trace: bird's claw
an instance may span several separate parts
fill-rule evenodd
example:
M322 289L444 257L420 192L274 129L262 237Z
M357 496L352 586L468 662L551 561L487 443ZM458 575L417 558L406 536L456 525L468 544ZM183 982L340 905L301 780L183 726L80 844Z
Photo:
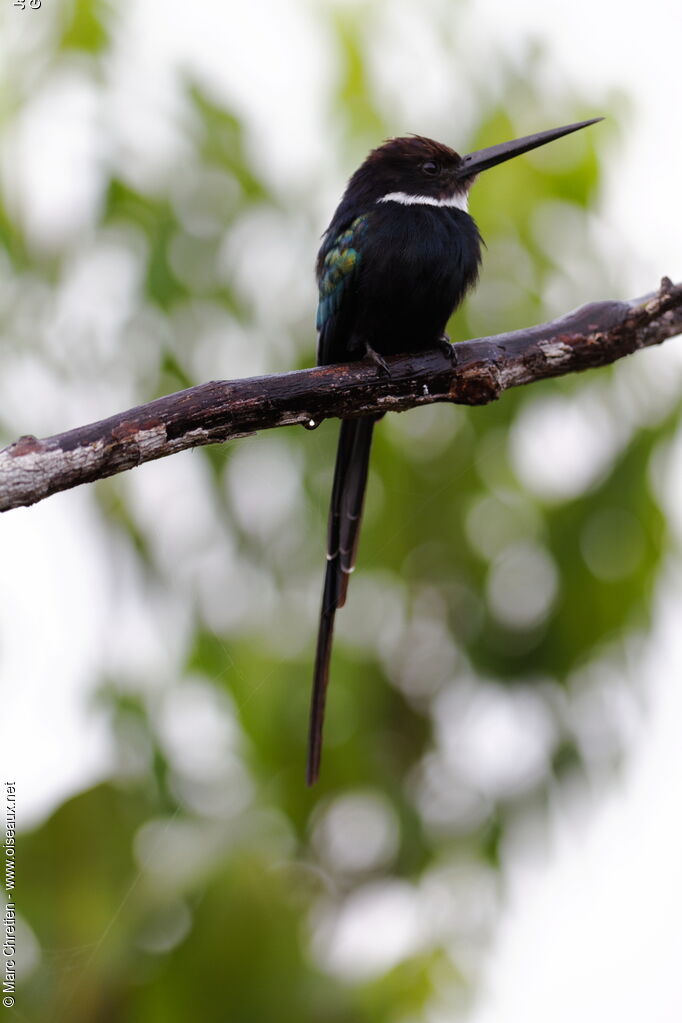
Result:
M449 360L453 367L457 366L458 362L458 358L456 350L456 345L450 342L448 335L444 333L439 339L438 344L439 349Z
M368 344L366 346L366 354L381 370L386 376L390 377L392 376L391 371L387 363L381 354L374 349Z

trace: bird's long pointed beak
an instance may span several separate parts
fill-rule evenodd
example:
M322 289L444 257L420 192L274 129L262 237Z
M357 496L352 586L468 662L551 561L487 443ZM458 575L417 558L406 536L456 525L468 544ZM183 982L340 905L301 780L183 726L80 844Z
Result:
M603 120L602 116L593 119L537 133L473 152L463 157L458 170L458 177L467 178L531 150L544 145L561 137Z

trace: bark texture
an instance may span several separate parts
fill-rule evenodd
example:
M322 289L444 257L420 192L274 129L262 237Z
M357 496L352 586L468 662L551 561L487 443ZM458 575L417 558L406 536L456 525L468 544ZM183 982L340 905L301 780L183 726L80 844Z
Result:
M664 278L658 291L631 301L605 301L589 304L555 321L519 331L457 343L455 365L440 351L388 358L390 377L370 361L321 367L294 372L230 381L212 381L156 400L105 419L44 439L25 435L0 452L0 511L33 504L52 494L105 477L188 448L240 438L264 429L388 411L402 411L418 405L447 401L471 406L495 401L506 389L551 377L605 365L682 332L682 286Z

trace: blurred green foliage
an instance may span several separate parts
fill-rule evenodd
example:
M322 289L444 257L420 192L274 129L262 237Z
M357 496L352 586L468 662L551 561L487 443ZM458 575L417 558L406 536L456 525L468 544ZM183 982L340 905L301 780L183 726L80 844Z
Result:
M601 686L600 664L617 664L626 687L625 652L632 636L645 628L665 541L664 523L648 479L651 455L673 428L678 408L659 419L625 421L618 401L631 368L619 367L516 391L491 407L420 409L381 425L376 442L359 567L339 624L321 784L312 792L303 786L306 722L326 512L336 435L333 422L313 434L293 430L198 452L178 465L169 515L186 500L215 510L218 523L197 536L188 513L181 529L145 515L136 477L106 480L92 490L112 539L112 572L119 542L134 556L150 593L165 590L186 610L191 624L176 672L160 689L103 671L93 713L107 714L121 769L96 788L74 796L20 842L23 917L40 949L18 995L24 1019L58 1021L357 1021L418 1019L428 1003L465 1001L471 978L452 948L477 947L494 922L494 891L508 829L566 773L595 771L572 709L573 693ZM146 185L114 157L100 167L102 201L92 233L75 245L119 240L140 272L137 308L120 328L119 349L97 371L104 376L122 363L135 401L222 375L261 352L264 370L312 363L313 285L297 304L282 301L290 282L311 274L320 223L312 171L307 193L287 194L266 178L248 143L249 127L195 82L188 82L182 127L186 161ZM614 284L589 247L588 213L600 186L599 131L564 142L567 163L543 157L515 161L476 186L472 208L488 245L481 288L449 325L453 339L522 326L561 311L546 302L554 287L569 305L605 296ZM369 39L359 15L322 13L339 64L327 115L345 174L366 147L399 130L372 82ZM513 439L533 434L532 409L550 408L547 430L561 422L561 407L579 408L586 388L607 412L599 422L583 407L583 421L611 437L610 449L583 485L552 491L523 477ZM382 967L343 966L339 935L356 898L409 892L421 924ZM561 112L547 108L529 76L510 70L499 99L480 90L475 131L455 142L443 123L441 136L469 150L539 127L590 115L577 98L566 97ZM484 707L495 708L540 751L535 771L491 781L466 743L459 761L457 723L480 719ZM110 5L79 0L62 6L62 28L44 73L79 48L103 71L114 17ZM230 733L222 764L196 767L204 739L194 729L181 744L169 740L162 709L173 690L206 701ZM20 223L2 204L0 235L9 271L19 290L37 277L58 295L68 274L71 243L46 261L31 252ZM291 233L290 268L267 303L267 258L257 282L242 271L269 247ZM391 935L367 916L379 950ZM150 598L148 612L163 633L164 617ZM256 504L242 504L245 481Z
M68 0L61 5L62 29L63 33L60 43L60 49L65 52L71 49L83 51L95 55L105 53L109 39L107 28L107 22L113 11L112 5L106 0Z

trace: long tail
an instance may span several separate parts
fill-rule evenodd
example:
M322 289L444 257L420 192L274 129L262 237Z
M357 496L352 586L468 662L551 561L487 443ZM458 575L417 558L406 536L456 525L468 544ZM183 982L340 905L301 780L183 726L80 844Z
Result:
M354 567L367 479L373 429L377 416L342 420L338 445L328 525L327 564L323 593L314 671L308 745L307 784L312 786L318 778L321 758L323 726L335 616L336 610L345 604L349 575Z

